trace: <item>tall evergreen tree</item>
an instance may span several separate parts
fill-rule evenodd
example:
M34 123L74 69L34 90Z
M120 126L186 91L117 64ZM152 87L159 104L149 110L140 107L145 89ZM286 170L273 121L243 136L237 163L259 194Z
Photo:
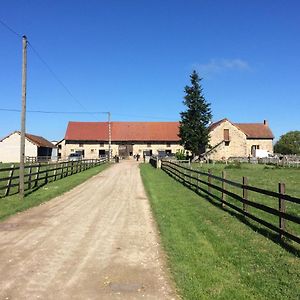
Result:
M186 111L180 113L181 117L180 125L179 130L179 136L181 139L181 144L186 149L191 151L193 156L200 155L205 152L205 148L208 146L209 140L209 130L208 126L212 118L211 108L209 103L205 100L200 82L202 80L198 75L195 69L190 76L191 86L185 86L185 94L183 104L187 107Z

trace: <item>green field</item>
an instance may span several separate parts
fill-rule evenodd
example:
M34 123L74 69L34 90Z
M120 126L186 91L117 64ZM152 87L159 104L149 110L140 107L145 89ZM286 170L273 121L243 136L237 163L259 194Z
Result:
M64 193L70 190L86 180L97 174L107 168L109 164L102 164L104 165L97 166L81 172L47 184L41 187L34 191L28 191L24 200L20 200L18 194L10 196L0 199L0 220L4 219L13 214L17 212L23 211L31 207L36 206L40 204Z
M227 180L228 179L242 184L242 177L244 176L248 178L248 185L272 191L278 192L278 183L281 182L286 184L286 194L300 198L300 168L280 168L272 166L249 164L232 164L228 165L222 164L204 164L194 163L190 166L195 170L199 170L203 172L207 172L209 168L213 175L222 177L222 171L225 171ZM248 191L248 199L257 203L263 204L272 208L278 209L278 199L250 191ZM249 212L269 222L274 225L278 226L278 217L252 207L248 207ZM295 216L300 216L300 205L286 201L286 212ZM286 220L286 229L290 232L299 236L300 236L300 226L290 221ZM226 184L226 189L238 195L242 196L242 189L227 185ZM242 208L242 203L230 197L226 196L226 200ZM221 182L216 180L212 179L212 183L221 187ZM207 181L207 176L199 176L202 180ZM213 193L221 198L221 193L216 191ZM202 185L205 190L207 186Z
M300 258L285 248L257 232L242 222L232 214L211 203L169 176L164 171L155 169L148 165L141 165L141 173L145 187L150 199L152 208L160 231L162 243L166 252L170 269L176 283L179 292L184 299L299 299L300 291ZM233 176L240 174L233 172Z

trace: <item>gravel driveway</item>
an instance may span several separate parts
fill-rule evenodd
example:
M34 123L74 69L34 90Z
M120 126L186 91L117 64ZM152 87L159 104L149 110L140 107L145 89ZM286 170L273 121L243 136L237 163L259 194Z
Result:
M131 161L124 161L111 167L82 184L71 191L44 204L12 217L0 223L0 299L177 299L165 270L164 261L158 239L156 229L142 183L137 162Z

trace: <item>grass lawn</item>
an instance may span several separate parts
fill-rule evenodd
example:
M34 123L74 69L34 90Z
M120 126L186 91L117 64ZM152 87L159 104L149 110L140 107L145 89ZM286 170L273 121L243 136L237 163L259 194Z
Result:
M41 187L34 191L28 191L25 198L22 202L17 194L0 199L0 220L4 219L13 214L17 212L23 211L31 207L36 206L40 204L64 193L70 190L78 185L83 182L107 168L108 164L102 164L104 165L97 166L81 172L47 184Z
M153 168L147 164L142 164L141 171L143 181L151 202L152 209L158 225L162 242L168 258L168 262L179 292L184 299L299 299L300 291L300 262L299 258L264 236L258 233L227 212L209 202L170 177L165 172Z
M205 164L201 165L197 163L192 164L192 168L205 172L209 169L211 169L213 175L221 176L222 171L226 171L226 178L236 182L242 183L242 177L244 176L248 178L248 183L249 185L265 189L270 191L274 191L278 192L278 183L281 182L286 184L286 194L300 198L300 168L278 168L271 166L252 164L244 164L236 165L232 164L228 165L222 164ZM278 209L278 200L279 199L259 194L248 190L248 198L252 201L263 204L275 209ZM277 226L278 226L278 217L269 214L252 207L249 207L249 211L255 215ZM286 212L296 216L300 216L300 205L286 201ZM299 236L300 236L300 226L290 221L286 220L286 227L288 231ZM227 186L227 189L241 196L242 196L242 190L231 186ZM227 196L226 200L233 203L242 208L242 204L238 201ZM221 182L212 179L212 183L221 186ZM221 196L221 192L214 192L219 196ZM204 180L208 180L205 177Z

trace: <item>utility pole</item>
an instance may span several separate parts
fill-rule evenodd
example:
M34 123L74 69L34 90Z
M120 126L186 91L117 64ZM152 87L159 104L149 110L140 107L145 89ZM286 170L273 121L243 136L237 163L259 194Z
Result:
M19 190L20 198L24 200L24 169L25 147L25 137L26 105L26 92L27 70L27 37L24 35L22 39L23 49L22 73L22 104L21 121L20 152L20 159L19 180Z
M108 112L108 133L109 137L108 135L109 141L109 161L111 161L111 114L112 113Z

